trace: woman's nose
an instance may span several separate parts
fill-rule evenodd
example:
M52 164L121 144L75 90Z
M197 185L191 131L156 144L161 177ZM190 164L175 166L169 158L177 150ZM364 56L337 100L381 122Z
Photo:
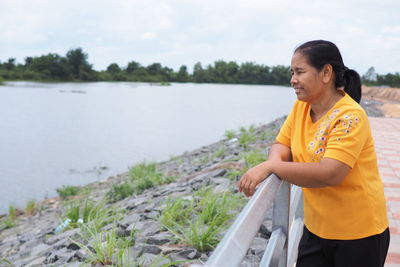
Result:
M296 75L292 75L290 82L292 85L296 84L298 81L296 77L294 76Z

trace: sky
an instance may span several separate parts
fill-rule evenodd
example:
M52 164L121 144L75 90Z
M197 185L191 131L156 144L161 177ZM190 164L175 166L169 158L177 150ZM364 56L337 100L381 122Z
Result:
M234 61L238 63L249 62L271 66L280 65L289 65L294 48L306 41L317 39L329 40L335 43L341 50L345 65L363 75L372 65L379 74L400 72L400 0L337 0L333 1L313 0L298 1L286 0L111 0L0 0L0 61L4 62L9 58L16 58L18 63L23 63L26 56L37 56L54 53L64 56L68 50L80 47L88 56L88 60L96 70L105 70L110 63L116 63L123 67L129 62L134 60L145 66L157 62L177 70L182 65L187 65L190 71L196 62L201 62L204 67L218 60Z

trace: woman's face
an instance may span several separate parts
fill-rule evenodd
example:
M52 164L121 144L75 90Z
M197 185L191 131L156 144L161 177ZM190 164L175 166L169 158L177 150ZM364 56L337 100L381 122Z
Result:
M291 66L291 84L294 89L298 99L299 100L307 102L312 103L318 102L321 96L327 91L322 80L323 76L321 71L319 71L312 66L307 62L307 58L300 52L296 52L292 57Z

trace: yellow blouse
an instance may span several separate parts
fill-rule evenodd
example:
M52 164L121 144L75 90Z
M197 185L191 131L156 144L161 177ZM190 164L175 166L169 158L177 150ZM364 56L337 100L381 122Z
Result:
M302 101L296 101L292 110L281 129L277 137L278 142L290 147L294 162L320 162L323 157L339 160L352 168L348 174L341 183L335 186L316 188L303 188L304 198L304 205L305 225L311 232L322 238L345 240L362 238L381 233L388 227L388 223L383 185L379 174L376 155L368 118L362 107L346 93L327 113L316 122L312 122L310 115L310 104Z

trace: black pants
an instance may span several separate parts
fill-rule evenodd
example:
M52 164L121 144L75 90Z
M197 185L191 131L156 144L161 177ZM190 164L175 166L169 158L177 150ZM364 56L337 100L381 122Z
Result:
M386 229L383 233L360 239L350 240L333 240L321 238L312 233L305 227L304 229L303 235L299 244L299 249L297 263L296 267L383 267L386 257L389 245L390 238L389 229Z

